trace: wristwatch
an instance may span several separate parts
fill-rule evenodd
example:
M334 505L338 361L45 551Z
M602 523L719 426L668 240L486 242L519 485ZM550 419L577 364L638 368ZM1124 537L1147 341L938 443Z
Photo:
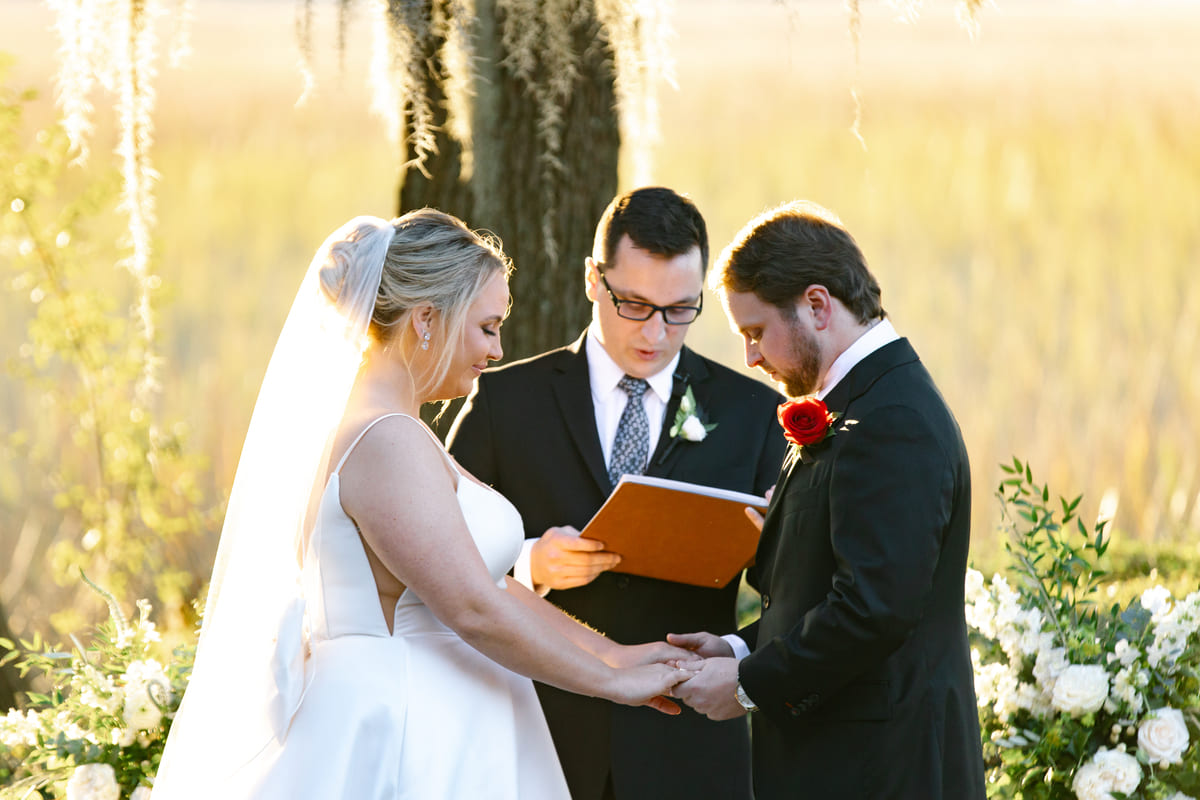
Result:
M740 682L736 683L735 696L738 703L748 712L758 711L758 708L746 693Z

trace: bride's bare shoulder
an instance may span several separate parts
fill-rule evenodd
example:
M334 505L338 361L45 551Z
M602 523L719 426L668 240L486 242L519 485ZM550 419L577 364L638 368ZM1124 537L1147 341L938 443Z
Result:
M332 463L345 462L347 466L355 463L362 466L396 468L399 464L406 463L424 469L431 464L446 458L433 433L418 418L384 409L366 409L347 415L340 426L334 442Z

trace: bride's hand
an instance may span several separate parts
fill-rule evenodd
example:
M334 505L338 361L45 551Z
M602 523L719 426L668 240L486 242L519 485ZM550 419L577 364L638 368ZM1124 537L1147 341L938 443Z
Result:
M602 659L611 667L626 668L641 665L660 663L675 667L698 668L704 659L689 650L661 641L629 646L614 643Z
M681 711L678 705L667 698L675 686L693 677L697 670L673 667L662 663L655 663L614 669L606 698L614 702L632 706L648 706L668 715L678 715Z

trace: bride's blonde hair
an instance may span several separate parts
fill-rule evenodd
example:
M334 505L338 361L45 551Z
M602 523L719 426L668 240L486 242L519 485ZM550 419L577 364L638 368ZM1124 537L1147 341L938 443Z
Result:
M428 303L435 311L429 329L430 336L427 365L420 375L413 376L417 389L424 391L440 385L449 371L453 352L463 342L467 310L479 295L489 279L499 270L508 276L513 269L498 240L489 233L473 231L456 217L430 208L425 208L407 213L391 221L394 232L388 245L369 329L370 338L386 346L397 338L416 334L409 322L415 307ZM352 240L347 239L330 247L328 262L320 271L321 287L326 296L335 303L352 270L359 269L361 253Z

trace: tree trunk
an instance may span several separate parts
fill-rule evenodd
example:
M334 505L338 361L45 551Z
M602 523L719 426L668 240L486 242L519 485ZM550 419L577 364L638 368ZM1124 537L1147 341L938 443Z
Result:
M577 337L590 318L590 307L583 290L583 263L590 254L595 225L616 190L620 139L615 101L613 59L595 14L594 0L575 0L577 8L563 12L572 18L572 37L580 73L562 111L561 167L547 174L543 164L543 140L538 136L538 102L506 64L500 33L503 22L493 0L476 2L475 50L477 75L473 112L473 171L464 181L460 146L441 131L438 136L439 152L426 162L431 179L410 168L404 175L399 197L400 212L429 205L459 216L472 227L486 229L499 236L516 267L512 280L513 314L504 327L505 361L519 359L568 342ZM428 89L444 122L441 88L432 84ZM439 65L437 52L429 54L436 69Z

